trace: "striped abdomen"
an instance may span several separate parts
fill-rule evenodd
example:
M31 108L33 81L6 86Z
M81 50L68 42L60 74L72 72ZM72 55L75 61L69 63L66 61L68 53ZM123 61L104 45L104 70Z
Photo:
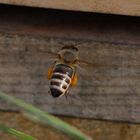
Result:
M57 64L55 68L51 78L50 89L51 93L53 97L58 97L64 95L69 87L71 83L71 78L73 74L73 69L70 67L66 65L62 64Z

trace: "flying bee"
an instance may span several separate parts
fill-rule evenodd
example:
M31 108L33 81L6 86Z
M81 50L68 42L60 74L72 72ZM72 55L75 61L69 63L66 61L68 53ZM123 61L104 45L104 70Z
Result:
M73 46L64 46L58 53L58 60L56 60L53 66L48 69L48 78L50 81L50 91L52 96L55 97L60 97L67 94L70 86L76 86L77 82L77 74L78 56L78 48L77 48Z

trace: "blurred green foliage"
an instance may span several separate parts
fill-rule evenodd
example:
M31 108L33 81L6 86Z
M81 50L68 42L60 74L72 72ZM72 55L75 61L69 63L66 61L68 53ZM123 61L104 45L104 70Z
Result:
M8 95L2 92L0 92L0 99L6 101L15 105L18 107L19 107L19 111L23 112L27 116L32 120L36 121L45 125L47 125L46 124L51 126L64 133L70 137L76 140L92 140L92 138L84 134L80 131L74 127L55 117L37 108L32 105L26 103L20 99L18 99L14 97ZM1 125L0 130L4 130L2 131L9 133L18 137L22 139L23 140L36 140L36 139L23 133L8 127Z

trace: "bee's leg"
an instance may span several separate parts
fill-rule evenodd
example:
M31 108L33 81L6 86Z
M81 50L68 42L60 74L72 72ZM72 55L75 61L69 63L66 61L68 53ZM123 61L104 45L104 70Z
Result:
M47 77L49 80L51 79L53 71L53 68L51 66L48 70Z
M67 95L65 93L65 97L67 101Z
M67 91L65 95L66 101L68 98L67 97L69 96L66 96L70 93Z
M78 79L76 73L75 73L72 79L71 86L76 86L77 84Z
M47 75L47 78L50 80L52 76L53 71L56 63L56 61L55 61L52 67L49 67Z
M51 94L51 91L49 89L48 94L52 95Z

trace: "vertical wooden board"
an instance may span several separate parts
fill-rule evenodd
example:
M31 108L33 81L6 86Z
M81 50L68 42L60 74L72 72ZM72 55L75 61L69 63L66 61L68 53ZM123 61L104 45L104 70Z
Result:
M135 122L139 123L140 121L140 70L139 72L140 66L139 58L140 56L140 45L135 45L121 44L117 43L115 44L107 42L92 41L88 40L83 41L79 39L75 40L71 39L46 37L36 36L20 35L0 34L0 89L5 92L11 95L22 98L26 101L36 105L45 110L51 113L55 114L89 118L93 118L111 120L124 121ZM49 82L46 78L47 68L52 64L53 60L50 52L58 52L62 46L62 42L64 44L78 44L79 54L80 52L80 58L94 64L90 67L84 67L78 70L78 87L70 89L70 93L67 101L64 97L56 99L52 97L48 94L49 88ZM0 102L0 109L7 110L15 110L16 108L6 104L7 103Z

